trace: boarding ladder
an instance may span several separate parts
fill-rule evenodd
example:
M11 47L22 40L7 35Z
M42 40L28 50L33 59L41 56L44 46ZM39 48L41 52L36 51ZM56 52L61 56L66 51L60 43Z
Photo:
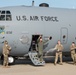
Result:
M35 51L31 51L28 53L31 60L34 65L45 65L45 61L40 61L39 56L38 58L38 53Z

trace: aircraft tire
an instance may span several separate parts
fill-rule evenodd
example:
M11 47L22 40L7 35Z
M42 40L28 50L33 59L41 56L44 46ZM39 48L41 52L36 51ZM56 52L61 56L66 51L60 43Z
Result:
M11 56L9 56L8 59L8 61L10 65L14 65L15 63L15 58Z

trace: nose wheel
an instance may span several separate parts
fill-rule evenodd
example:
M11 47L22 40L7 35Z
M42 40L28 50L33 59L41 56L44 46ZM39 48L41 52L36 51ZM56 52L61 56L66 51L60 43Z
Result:
M9 64L14 64L15 62L15 58L11 56L9 56L8 59Z

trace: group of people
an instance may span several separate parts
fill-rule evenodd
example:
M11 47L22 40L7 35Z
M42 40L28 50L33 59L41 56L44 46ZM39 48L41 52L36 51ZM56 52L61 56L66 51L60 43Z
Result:
M58 55L60 58L60 65L62 65L62 54L63 46L60 41L59 39L58 42L54 49L56 50L55 55L55 60L54 65L56 65L58 60ZM73 61L73 64L76 65L76 49L75 42L72 42L72 45L70 47L71 57Z
M63 65L62 60L62 56L63 46L60 41L59 39L54 49L53 47L53 50L55 50L55 58L54 65L56 65L58 60L58 56L60 59L60 63L58 64ZM40 61L43 61L43 46L44 40L43 40L41 35L38 39L38 52L40 56ZM76 49L75 42L72 42L72 45L70 47L71 56L74 64L76 65L76 50L75 52ZM47 39L50 40L50 38Z
M62 61L62 54L63 46L60 41L59 39L54 49L55 51L55 58L54 65L56 65L58 60L58 56L60 59L60 63L58 64L62 65L63 64ZM4 42L3 51L3 55L4 59L3 66L5 67L9 67L8 64L8 56L11 50L11 48L6 40ZM50 37L46 40L45 41L43 40L41 35L40 35L37 41L38 45L37 50L38 50L38 54L40 61L43 61L43 44L50 40ZM75 52L76 49L75 42L72 42L72 45L70 47L71 52L71 56L73 60L73 62L76 66L76 50Z
M55 60L54 64L56 65L58 60L58 55L60 58L60 63L62 66L62 54L63 46L60 41L60 39L54 49L55 51L56 49L55 56ZM51 39L49 37L48 40L44 41L42 38L42 36L40 36L37 41L38 43L38 52L40 60L41 61L43 61L43 44L49 40Z

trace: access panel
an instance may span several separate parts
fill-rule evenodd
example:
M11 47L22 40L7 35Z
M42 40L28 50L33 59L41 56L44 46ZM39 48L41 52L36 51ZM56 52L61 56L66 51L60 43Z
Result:
M62 27L60 30L60 36L61 42L62 44L66 44L68 40L68 29L66 27Z

